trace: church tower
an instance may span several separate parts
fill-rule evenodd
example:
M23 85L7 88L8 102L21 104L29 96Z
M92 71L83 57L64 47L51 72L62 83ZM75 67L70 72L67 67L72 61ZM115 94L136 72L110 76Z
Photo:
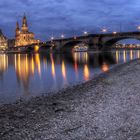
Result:
M34 33L33 33L28 30L28 26L27 21L25 14L24 13L22 24L21 30L19 27L18 21L16 25L15 42L15 47L19 46L23 47L22 46L32 45L30 44L36 44L40 42L40 41L35 39L35 37Z
M22 25L21 31L24 32L28 32L28 28L27 21L25 14L24 15Z
M15 37L17 38L20 34L20 30L18 22L16 24L16 30Z

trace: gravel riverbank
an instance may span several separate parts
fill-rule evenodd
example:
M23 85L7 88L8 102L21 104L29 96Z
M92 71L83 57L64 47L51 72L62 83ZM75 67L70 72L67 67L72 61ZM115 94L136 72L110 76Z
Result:
M55 95L52 97L39 97L33 98L28 101L19 101L13 104L5 105L0 106L0 140L23 140L21 139L32 140L128 140L140 140L140 59L132 62L119 66L115 68L106 74L88 82L60 92L62 93Z

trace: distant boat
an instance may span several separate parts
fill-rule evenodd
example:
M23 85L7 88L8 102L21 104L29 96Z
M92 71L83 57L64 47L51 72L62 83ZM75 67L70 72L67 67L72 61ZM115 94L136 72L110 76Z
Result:
M88 51L88 46L87 46L84 44L80 44L76 46L75 46L73 50L75 52L84 52Z

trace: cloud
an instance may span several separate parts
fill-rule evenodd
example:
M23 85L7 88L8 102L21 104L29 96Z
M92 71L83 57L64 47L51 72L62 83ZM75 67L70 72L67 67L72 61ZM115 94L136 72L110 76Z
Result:
M89 0L42 0L38 1L32 0L1 0L0 7L0 19L2 19L0 23L0 28L2 28L8 37L14 37L15 24L16 20L21 21L23 13L26 12L27 17L30 28L31 31L35 32L37 38L44 40L48 38L53 34L56 36L60 36L61 33L65 33L67 37L68 36L72 36L74 34L81 34L85 30L92 32L99 32L102 27L109 28L110 31L119 30L121 22L124 31L132 30L136 30L136 26L140 24L140 20L139 16L140 10L140 1L138 0L129 1L127 0Z

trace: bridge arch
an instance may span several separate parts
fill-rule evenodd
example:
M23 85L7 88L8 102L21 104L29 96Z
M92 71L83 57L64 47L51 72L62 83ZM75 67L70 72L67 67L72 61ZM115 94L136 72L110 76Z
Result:
M103 45L104 46L103 48L104 50L104 47L106 48L110 48L116 43L119 41L126 39L133 39L140 40L140 38L136 37L132 37L128 36L129 37L115 37L110 39L106 41L105 42Z
M49 45L44 44L40 46L39 51L39 52L43 52L50 51L50 50L52 46L50 45Z

